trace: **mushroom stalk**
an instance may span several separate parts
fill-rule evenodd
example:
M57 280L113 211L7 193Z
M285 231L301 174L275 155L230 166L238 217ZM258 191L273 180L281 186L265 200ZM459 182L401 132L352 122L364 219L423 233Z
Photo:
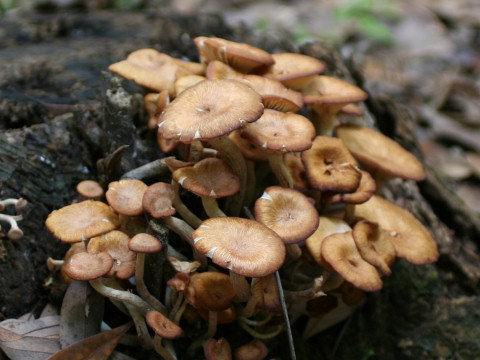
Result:
M250 297L251 292L251 288L245 277L236 273L232 271L229 272L230 276L230 280L235 291L235 301L238 302L243 302L247 301Z
M154 348L156 352L160 355L162 359L167 360L177 360L177 359L176 355L167 350L162 344L162 339L158 334L154 334Z
M285 164L283 160L283 152L268 152L268 160L273 173L274 173L280 185L280 186L288 188L293 188L293 179Z
M238 216L242 208L246 192L248 181L247 168L245 160L240 150L230 138L226 135L218 138L208 140L208 144L213 148L218 151L219 157L223 159L232 169L233 173L240 178L241 186L239 192L228 199L227 204L228 212L233 216Z
M207 214L210 218L214 217L218 217L225 216L227 215L219 208L217 200L213 197L209 197L203 196L201 197L203 206Z
M132 305L143 315L152 308L150 305L140 297L128 291L115 289L104 284L101 277L100 278L89 280L92 287L98 292L104 296L110 298L114 299L118 301L127 303Z
M7 198L9 199L0 200L0 211L2 211L4 210L6 206L13 205L15 206L16 211L21 211L26 207L27 203L27 201L25 199L21 198L17 199L13 198Z
M194 228L198 227L202 221L202 220L197 217L183 202L180 197L179 192L179 186L178 182L172 179L172 184L175 190L175 196L172 202L172 204L176 211L188 224Z
M4 214L0 214L0 222L8 223L10 225L10 229L7 234L8 238L12 240L19 240L23 237L23 233L21 229L18 227L17 220L21 220L21 217L17 217L9 215Z
M145 260L146 254L142 253L137 253L136 265L135 272L135 280L136 288L140 296L147 302L156 310L166 315L167 311L164 305L150 293L144 281L144 272Z
M141 345L144 349L150 349L153 347L153 343L148 331L145 321L144 316L138 311L136 307L128 303L124 303L127 309L134 322L135 327L137 332L137 335L140 341Z

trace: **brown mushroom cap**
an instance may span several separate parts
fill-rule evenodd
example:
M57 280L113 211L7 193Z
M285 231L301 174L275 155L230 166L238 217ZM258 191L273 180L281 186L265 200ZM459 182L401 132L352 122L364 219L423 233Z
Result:
M304 240L312 234L318 226L319 220L318 214L314 206L310 202L307 197L298 191L277 186L267 187L262 196L255 201L254 209L255 219L277 233L286 244L297 243Z
M358 187L354 192L348 193L338 193L328 198L328 203L335 203L342 202L352 204L360 204L367 201L374 194L376 189L376 185L375 181L371 175L367 172L361 170L361 178Z
M164 90L158 93L149 93L144 96L143 104L146 111L149 117L148 124L147 122L147 127L152 130L157 128L159 121L160 114L161 114L170 101L168 90Z
M242 80L244 75L243 73L237 71L230 66L218 60L214 60L209 62L206 71L206 75L207 79L229 79Z
M195 140L204 140L211 139L225 135L236 129L240 128L244 122L254 122L263 114L263 105L261 96L248 86L240 81L225 79L221 80L205 80L185 90L174 99L167 107L161 118L159 126L159 131L164 139L178 139L183 142L191 142Z
M220 272L210 272L196 273L191 276L186 292L187 301L196 308L209 310L210 311L219 311L224 310L230 307L235 296L235 291L228 275Z
M255 339L250 342L239 347L234 351L234 360L261 360L266 357L268 353L268 349L266 345L262 341Z
M111 182L106 193L106 198L110 206L119 214L130 216L135 216L143 214L143 210L142 203L143 195L148 186L140 180L134 179L126 179L123 180Z
M315 58L306 55L293 53L278 53L271 56L274 58L275 64L271 66L265 76L278 80L288 87L297 90L301 89L305 86L318 74L324 71L325 67L325 64Z
M419 181L426 179L426 174L423 166L417 158L393 140L379 132L371 128L354 125L349 125L345 124L337 127L335 131L336 135L344 141L345 145L358 160L369 169L375 178L375 173L382 173L389 177L397 177Z
M235 143L242 153L246 160L250 160L256 162L264 162L268 161L267 153L260 148L259 148L247 140L241 137L241 129L233 131L229 134L229 138Z
M394 244L397 256L406 260L411 263L418 265L435 262L439 256L437 245L426 228L409 211L394 204L374 194L371 199L364 203L355 206L355 215L377 223Z
M231 217L219 217L205 220L192 234L195 246L201 253L205 254L213 260L213 262L222 267L230 270L240 275L251 277L262 277L271 274L280 268L284 261L286 252L285 247L281 239L274 231L255 221L241 218Z
M266 68L274 63L273 57L268 52L245 43L239 43L216 37L206 37L203 36L193 39L201 55L207 63L214 60L219 60L231 66L235 69L243 73L258 72Z
M176 211L172 204L172 202L175 197L175 190L173 185L166 183L158 182L151 185L144 191L142 200L142 204L143 210L147 212L154 218L160 218L169 216L174 215Z
M325 106L334 105L335 113L345 106L346 104L356 102L363 101L368 97L367 93L358 87L338 78L322 75L318 75L310 82L306 88L302 89L305 104L309 104L317 106Z
M114 259L114 263L109 272L104 276L109 277L115 276L120 279L127 279L135 274L136 253L130 250L128 246L130 239L128 235L118 230L114 230L106 234L96 237L90 239L87 246L87 252L95 254L105 252L109 254Z
M102 197L104 193L104 191L102 187L97 181L91 180L84 180L77 184L76 191L82 196L87 199L93 199Z
M84 281L85 280L90 280L98 278L108 273L114 264L114 259L106 252L100 252L96 254L85 252L78 252L69 257L69 258L64 264L62 268L66 275L72 279Z
M293 113L286 113L270 109L265 109L264 113L256 122L249 124L240 130L242 136L255 145L264 149L276 151L287 151L292 152L303 151L312 147L312 140L315 136L315 129L311 121L301 115Z
M229 343L226 339L222 337L218 341L212 338L206 340L203 347L206 360L232 360L231 348Z
M186 89L206 79L206 77L205 76L197 75L186 75L188 76L183 76L176 80L174 84L175 92L177 96Z
M193 167L185 167L175 170L172 174L172 178L176 181L184 188L200 196L207 196L217 198L231 196L240 190L240 179L234 174L229 166L222 160L218 158L206 158L196 163Z
M312 143L312 147L302 153L302 160L305 166L306 174L307 179L312 187L321 191L346 192L352 192L356 190L360 182L361 175L360 171L357 167L356 161L345 146L342 140L326 136L316 136Z
M375 267L363 259L357 248L352 235L352 230L344 233L337 233L330 235L323 239L321 252L324 259L346 280L350 282L355 286L366 291L378 291L382 286L382 281L378 272Z
M170 320L165 316L159 312L154 310L149 310L145 316L145 319L148 326L154 330L156 334L162 338L169 339L174 339L178 338L183 335L183 330L176 324Z
M394 262L396 255L395 247L384 231L379 228L378 224L365 220L361 220L354 225L353 230L353 237L358 250L362 257L368 262L380 270L381 273L385 275L390 275L391 273L390 267Z
M303 105L303 95L299 92L287 88L279 81L256 75L244 75L244 81L262 96L265 107L271 109L284 112L297 112Z
M128 244L128 248L132 251L138 253L154 253L162 251L162 244L157 238L152 235L145 233L138 233L129 240Z
M54 211L49 215L46 221L47 228L53 233L55 237L66 243L80 242L84 238L88 239L92 237L106 233L119 227L120 223L118 217L110 208L107 204L99 201L86 200L86 201L75 203Z

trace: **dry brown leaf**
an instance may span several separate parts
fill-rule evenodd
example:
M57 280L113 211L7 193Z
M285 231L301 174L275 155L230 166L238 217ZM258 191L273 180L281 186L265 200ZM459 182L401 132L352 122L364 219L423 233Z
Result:
M0 347L11 360L42 360L55 353L60 349L59 339L59 316L49 316L38 319L28 320L9 319L0 323Z
M108 359L120 340L132 325L130 321L129 323L123 325L108 331L97 334L84 339L73 344L60 351L48 358L48 360L63 360L67 359L72 360L104 360Z

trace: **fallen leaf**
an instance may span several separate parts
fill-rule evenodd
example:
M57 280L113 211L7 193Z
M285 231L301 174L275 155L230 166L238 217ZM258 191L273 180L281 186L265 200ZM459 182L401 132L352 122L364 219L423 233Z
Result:
M8 319L0 323L0 347L11 360L43 360L49 356L56 353L60 350L59 337L59 316L49 316L38 319L23 320L13 319Z
M65 295L62 303L60 323L60 340L61 348L64 348L78 341L99 333L104 309L104 297L92 289L88 282L82 281L73 281L68 288Z
M132 325L132 321L128 323L108 331L97 334L84 339L73 344L60 351L48 358L48 360L62 360L66 359L73 360L107 360L122 337Z

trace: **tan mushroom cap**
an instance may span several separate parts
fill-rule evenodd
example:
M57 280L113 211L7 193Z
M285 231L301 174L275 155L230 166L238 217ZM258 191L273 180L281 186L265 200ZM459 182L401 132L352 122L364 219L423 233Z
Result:
M172 204L172 202L175 197L175 190L173 185L166 183L158 182L148 186L143 195L142 202L143 210L150 214L154 218L161 218L169 216L174 215L176 211Z
M295 152L309 149L312 145L312 140L315 136L315 129L311 121L301 115L293 113L286 113L270 109L265 109L264 113L256 122L249 124L240 130L242 136L255 145L267 150Z
M186 298L189 303L196 308L201 309L205 309L211 311L219 311L224 310L230 307L235 296L235 291L228 275L217 271L208 271L210 272L196 273L190 276L190 280L186 292Z
M149 310L145 316L145 319L148 326L154 330L156 334L162 338L169 339L175 339L180 337L184 334L182 328L170 320L165 316L159 312L154 310Z
M97 181L91 180L84 180L77 184L76 191L83 197L87 199L94 199L103 197L104 191L102 187Z
M143 105L149 117L147 125L148 129L157 129L159 121L160 114L162 113L165 108L170 102L169 94L167 90L164 90L158 93L149 93L145 95L143 101Z
M304 87L318 74L324 71L325 67L324 63L317 59L307 55L292 53L279 53L271 55L275 61L275 65L271 66L265 76L278 80L286 86L295 90L299 90Z
M284 163L292 177L293 181L293 188L303 192L307 191L309 187L306 177L305 168L302 161L300 157L290 153L286 153L284 157Z
M206 79L206 77L205 76L197 75L186 75L188 76L183 76L177 79L174 84L175 92L177 96L186 89Z
M319 225L313 234L305 240L305 244L309 254L312 256L316 263L327 268L327 270L331 268L328 263L326 264L322 256L322 243L325 238L330 235L337 233L342 233L347 232L352 230L350 226L344 221L340 219L330 217L320 216L319 219Z
M359 161L368 168L375 178L375 173L384 174L388 177L398 177L418 181L425 180L426 174L423 165L416 157L402 147L392 139L371 128L354 125L339 125L335 131L336 135L343 140L346 146Z
M358 188L354 192L348 193L338 193L329 198L328 201L330 203L336 203L340 202L352 204L360 204L367 201L375 192L376 188L376 184L373 178L368 172L361 170L361 177L360 182Z
M299 92L290 89L286 87L279 81L261 76L257 75L244 75L244 81L262 96L265 107L271 109L284 112L295 112L301 109L303 105L303 95Z
M128 248L132 251L138 253L153 253L160 252L163 248L162 244L155 236L145 233L139 233L130 238L128 244Z
M263 113L264 109L261 96L245 84L235 80L224 79L220 80L205 80L187 89L177 96L167 107L161 118L158 131L166 139L177 139L183 142L191 142L195 140L207 140L225 135L240 127L245 123L256 121Z
M222 337L218 341L213 338L207 339L203 345L204 355L207 360L232 360L231 348L230 344L226 339Z
M96 254L85 252L79 252L72 255L64 264L62 268L65 274L71 279L84 281L98 278L108 273L113 266L114 260L107 252L101 252Z
M188 274L195 272L198 268L202 265L201 262L197 260L193 261L182 261L176 258L171 256L167 256L168 261L175 271Z
M343 143L341 139L324 136L316 136L312 143L312 147L302 153L302 160L305 166L307 180L313 188L321 191L344 192L352 192L356 190L360 182L361 176L360 170L357 167L357 163L355 159L350 153Z
M439 256L437 245L427 229L409 211L394 204L374 194L371 199L364 203L355 206L355 216L367 219L378 224L394 244L397 256L404 259L413 264L420 265L435 262Z
M232 305L228 308L217 312L217 325L224 324L229 324L235 322L237 318L237 316L234 305ZM204 309L198 309L197 308L199 316L205 320L209 321L209 311Z
M234 350L234 360L261 360L265 359L268 353L268 349L266 345L262 341L255 339L250 342L239 347Z
M328 106L329 104L334 105L335 113L337 112L347 104L367 100L368 94L360 88L341 79L323 75L317 75L308 85L308 86L302 89L305 104L325 105Z
M222 62L217 60L212 60L208 65L206 71L206 75L207 79L228 79L243 80L244 74L234 69L230 66Z
M207 63L214 60L218 60L227 64L239 71L243 73L260 72L274 63L274 59L268 52L248 44L235 42L220 38L214 37L207 37L201 36L194 39L194 41L202 57Z
M344 233L337 233L330 235L323 239L321 252L324 259L346 280L350 282L355 286L365 291L377 291L383 286L382 281L378 272L375 267L363 259L357 248L352 235L352 230Z
M172 179L176 180L183 188L200 196L204 196L216 198L231 196L240 190L240 179L234 174L229 166L222 160L218 158L206 158L201 160L191 167L185 167L175 170L172 174Z
M54 211L49 215L46 221L46 226L53 234L57 238L66 243L80 242L84 238L88 239L113 230L119 227L120 223L117 214L114 213L107 204L99 201L86 200L86 201L75 203Z
M281 239L274 231L263 225L255 221L241 218L231 217L219 217L205 220L192 234L195 246L201 253L206 255L211 258L213 262L222 267L230 270L240 275L251 277L264 277L274 272L280 268L284 261L286 252L285 247Z
M262 278L253 278L251 282L252 293L256 293L261 296L261 301L257 305L258 308L265 310L270 310L278 308L281 304L278 285L274 273Z
M319 223L319 217L315 208L310 202L307 197L297 190L289 189L278 186L267 187L262 196L255 201L254 210L255 219L277 233L286 244L297 243L304 240L314 233Z
M115 230L105 234L92 238L88 243L87 248L87 252L95 254L103 252L107 252L114 260L113 265L110 270L105 276L110 277L115 276L120 279L127 279L135 275L136 253L130 250L128 245L130 240L129 236L121 231Z
M396 255L395 246L383 230L379 228L378 224L365 220L361 220L354 225L353 230L353 237L358 250L363 258L378 269L384 275L391 275L390 267L395 260Z
M143 195L148 186L140 180L134 179L126 179L112 182L108 185L108 189L106 193L106 198L110 206L119 214L130 216L135 216L143 214L143 210L142 203Z
M168 55L157 51L153 49L140 49L129 54L126 59L110 65L107 69L129 80L133 81L139 85L159 92L166 89L170 95L174 95L174 82L176 78L191 73L185 67L181 67Z

